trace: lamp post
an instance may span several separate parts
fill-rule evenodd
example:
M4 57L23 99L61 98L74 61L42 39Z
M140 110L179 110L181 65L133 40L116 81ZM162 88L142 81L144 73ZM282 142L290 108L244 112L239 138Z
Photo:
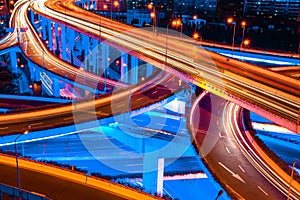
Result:
M152 23L153 31L154 32L156 32L157 20L156 15L156 11L155 7L152 2L147 5L149 6L147 6L150 11L150 15L153 21Z
M195 19L195 28L194 33L198 32L197 31L197 24L198 24L196 20L197 20L197 15L194 15L193 18L194 21Z
M244 46L248 46L250 44L250 40L249 39L245 39L243 42L243 43Z
M246 25L246 21L242 21L241 23L242 29L243 27L242 38L240 48L244 47L243 46L244 40L244 36Z
M118 19L120 19L120 9L119 2L118 1L114 1L114 6L117 7L118 7Z
M23 135L25 135L29 133L29 131L27 130L22 134L21 134L15 138L14 143L15 154L16 160L16 165L17 177L18 185L19 195L19 199L22 200L21 184L20 173L18 161L17 143L17 139L21 137Z
M234 18L228 18L227 21L227 23L231 25L232 23L234 26L232 40L232 54L233 56L233 51L235 38L236 26L236 22L232 19Z
M110 17L112 21L112 9L113 5L112 0L110 2Z
M83 75L84 89L84 98L86 98L85 91L86 80L85 79L85 69L82 67L80 67L80 70L83 71Z
M176 25L176 21L172 20L174 21L169 22L167 25L166 30L167 28L166 39L166 44L165 59L165 63L167 63L167 55L168 41L168 34L169 26L172 22L172 25Z
M290 176L290 181L288 191L288 195L287 200L291 199L290 198L291 188L291 186L293 179L294 170L296 163L300 161L300 158L298 159L293 162L291 175Z

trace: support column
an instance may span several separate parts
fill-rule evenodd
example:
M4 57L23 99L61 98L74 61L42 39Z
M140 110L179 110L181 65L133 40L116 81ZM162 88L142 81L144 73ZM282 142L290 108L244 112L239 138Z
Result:
M125 83L128 83L128 54L126 53L124 53L121 57L120 73L121 81Z
M28 63L30 75L30 80L32 80L33 82L35 75L35 69L33 68L35 68L33 63L30 61Z
M13 73L17 73L18 68L17 61L16 51L14 50L13 49L10 53L11 63L12 67L12 71Z
M74 54L75 38L75 34L74 30L73 30L69 28L67 28L67 34L68 38L67 43L69 43L70 53L67 57L68 57L71 64L75 63L74 62L73 57L75 56ZM65 50L66 52L66 49Z
M82 35L82 42L81 40L82 44L81 45L84 52L83 54L84 58L83 62L85 67L85 70L86 68L89 72L88 66L88 62L89 50L89 37L83 34Z
M48 23L48 46L51 52L53 48L53 43L52 39L53 41L52 28L52 22L48 20L47 19Z
M53 96L56 97L60 97L60 91L59 80L55 78L51 81L53 81L52 89L53 93Z
M58 36L59 36L58 30L59 24L57 23L55 23L54 26L55 37L56 41L56 46L55 44L56 48L55 49L56 51L59 50L59 43L58 38L59 40Z
M143 186L145 189L145 191L149 191L153 193L155 192L159 195L162 196L163 192L163 184L164 164L164 159L162 158L157 159L157 157L152 154L145 154L143 158Z
M62 53L61 51L62 55L62 60L66 61L67 57L66 50L66 36L67 38L66 33L66 27L62 25L61 28L61 37L62 49Z
M42 39L44 42L47 38L47 34L46 31L47 31L46 27L47 19L43 17L41 17L42 25Z
M102 56L102 69L100 70L103 74L104 78L104 91L106 91L106 81L109 65L110 64L109 59L109 46L105 44L102 43L101 50L102 54L101 58Z
M30 13L30 17L31 23L35 26L34 16L34 12L31 8Z
M151 64L147 63L146 66L146 77L152 76L151 75L153 72L153 66Z
M41 80L40 73L40 69L38 67L34 67L34 72L35 76L34 77L34 81L40 81Z
M136 84L138 81L138 58L131 56L131 84Z

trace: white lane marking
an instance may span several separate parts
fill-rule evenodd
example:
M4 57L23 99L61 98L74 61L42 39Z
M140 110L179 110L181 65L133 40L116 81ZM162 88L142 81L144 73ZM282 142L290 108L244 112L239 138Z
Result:
M239 164L238 166L241 170L244 174L245 172L245 171Z
M0 127L1 130L6 129L8 129L8 127Z
M143 97L141 97L136 100L139 101L143 99Z
M228 148L226 146L226 150L230 155L230 152Z
M268 193L263 190L259 185L258 188L258 189L262 191L267 197L268 195Z
M231 173L233 177L244 183L246 182L238 175L240 174L237 174L232 171L222 163L220 162L217 163L220 165L226 170L230 173Z
M159 91L155 90L157 91L152 92L152 94L155 94Z

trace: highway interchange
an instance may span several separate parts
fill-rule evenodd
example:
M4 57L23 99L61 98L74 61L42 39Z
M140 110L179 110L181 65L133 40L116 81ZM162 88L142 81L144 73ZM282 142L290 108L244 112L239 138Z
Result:
M143 39L145 33L142 31L137 35L142 39L132 44L127 41L132 41L128 32L123 35L119 32L117 36L113 29L124 31L129 31L128 26L114 22L115 28L105 30L105 26L112 28L110 20L101 17L101 36L123 49L137 49L134 55L148 55L146 60L153 64L161 66L164 70L174 72L174 70L166 68L165 64L173 67L181 72L175 74L216 93L222 93L225 98L228 93L244 98L248 98L250 93L253 102L264 102L265 107L275 108L276 112L294 122L298 120L299 100L299 82L283 76L276 75L276 82L272 76L276 74L267 72L259 68L249 70L252 65L243 64L242 68L234 69L237 74L232 73L232 66L228 66L223 57L210 53L204 57L198 58L195 54L193 59L188 58L178 54L175 49L179 47L183 50L187 49L186 44L181 41L176 41L177 46L169 45L168 49L169 55L167 59L164 55L165 51L165 47L159 47L158 43L163 44L165 40L163 37L156 42L145 43ZM173 75L162 73L155 77L151 77L152 86L145 91L145 88L149 88L149 83L145 82L140 86L133 86L129 93L122 90L111 97L116 99L112 100L110 96L90 102L84 102L76 104L76 109L85 120L90 120L95 118L107 117L113 114L109 106L111 101L116 101L115 105L120 108L119 113L113 113L117 114L144 107L146 104L157 102L165 98L170 96L179 90L186 89L187 86L178 87L178 78ZM0 116L1 134L15 133L16 126L21 131L25 131L29 126L34 130L36 130L69 124L73 122L72 116L75 108L74 104L47 110L39 110L34 113L30 113L10 115L4 117ZM71 66L64 67L69 64L67 64L58 59L50 53L43 44L34 30L26 32L27 41L35 41L29 44L38 44L36 45L27 45L25 53L28 57L35 55L39 52L44 52L44 59L48 62L41 62L42 56L35 57L32 61L63 77L67 74L69 79L74 80L78 74L78 70ZM249 176L260 177L256 180L261 183L254 187L260 191L261 199L281 199L284 195L264 180L266 179L251 166L249 169ZM17 27L31 26L29 20L19 20L18 15L26 18L27 7L30 3L19 1L16 6L14 24ZM89 14L76 7L76 11L81 10L85 18L84 27L77 27L85 32L90 32L94 37L98 37L99 29L86 28L87 25L96 26L87 22L100 23L92 18L94 14ZM201 63L212 64L209 56L213 59L217 66L216 71L198 65L194 60L201 59ZM216 171L220 171L224 174L231 171L226 170L227 165L220 161L212 166L219 166ZM55 11L47 10L46 14L58 21L60 15ZM54 7L59 11L60 2L54 1L49 1L48 7ZM128 96L132 95L130 109L128 109L128 102L117 100ZM230 188L239 187L246 178L236 181ZM87 107L93 109L95 106L97 110L93 114L93 118L90 118L90 112L86 112ZM39 12L44 12L41 5L41 1L37 1L35 9L40 8ZM15 41L17 37L15 33L4 39ZM99 77L93 76L92 74L87 76L88 79L95 80L99 81ZM240 65L238 61L230 60L230 64L235 65ZM263 82L268 81L270 85L263 85L259 79L264 79ZM67 5L74 9L72 1L68 2L66 0ZM249 162L246 158L242 163L249 167ZM244 168L236 167L234 171L245 170ZM219 73L221 65L225 69L223 73ZM141 98L148 99L142 103L137 100ZM234 136L227 135L230 141L234 139ZM63 70L57 72L58 67L63 66ZM239 77L244 83L236 83ZM229 147L236 150L241 148L234 146ZM68 23L72 24L73 18L70 17ZM67 13L72 16L71 8ZM76 19L73 25L78 24L78 19ZM117 83L111 82L113 88ZM248 78L242 78L241 75L246 75ZM215 72L219 77L216 81ZM206 158L211 163L213 159ZM190 66L198 66L202 68L196 68ZM259 87L250 87L251 84ZM160 91L165 92L163 97ZM76 122L81 122L84 120L80 119ZM213 86L207 87L212 82ZM271 85L276 85L275 90ZM151 51L148 49L155 49L156 51ZM216 154L224 153L224 150ZM174 38L170 35L170 40ZM261 96L256 96L259 92ZM239 157L244 157L241 153ZM226 169L222 172L221 168ZM182 73L188 74L188 77ZM279 84L277 80L282 81ZM40 121L36 121L38 117ZM83 83L83 77L81 79Z

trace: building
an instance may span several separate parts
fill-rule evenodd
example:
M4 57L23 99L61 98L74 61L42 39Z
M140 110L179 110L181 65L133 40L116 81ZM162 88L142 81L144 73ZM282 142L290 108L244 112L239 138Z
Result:
M174 15L179 17L180 16L185 15L189 15L194 16L192 15L197 15L202 18L210 18L215 16L217 7L217 0L174 0Z
M126 0L97 0L96 3L96 10L104 12L108 12L112 10L112 12L122 12L126 11Z
M228 18L231 17L235 19L236 20L240 20L244 18L243 14L244 12L244 0L222 0L218 0L217 5L217 13L216 18L220 21L224 21ZM245 0L246 1L248 0Z
M246 18L251 19L264 19L275 20L280 19L287 20L296 21L299 14L300 2L300 0L245 0L245 7L244 14Z
M146 9L142 9L140 10L137 9L133 10L127 10L127 23L135 26L142 27L148 26L152 26L153 22L151 17L150 14L151 11ZM157 23L160 24L160 20L161 22L164 18L164 13L158 12L156 12L157 18Z
M148 1L146 0L126 0L127 2L127 9L130 10L141 9L145 9L147 6Z

